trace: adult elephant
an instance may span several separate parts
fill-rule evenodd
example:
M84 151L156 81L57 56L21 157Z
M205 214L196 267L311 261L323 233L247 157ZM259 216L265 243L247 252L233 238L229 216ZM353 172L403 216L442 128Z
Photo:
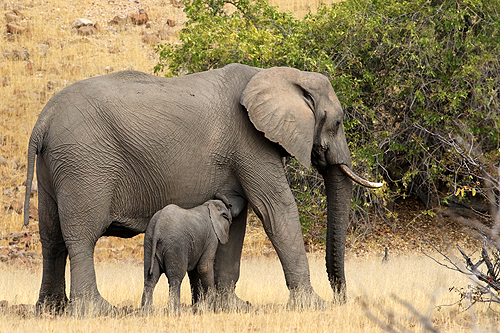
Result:
M101 236L131 237L145 231L150 219L158 210L171 203L187 208L197 206L221 193L227 197L232 205L233 222L228 243L219 247L215 262L215 282L223 300L238 300L233 291L239 275L241 253L249 203L260 218L282 264L292 304L322 302L311 287L309 269L300 228L298 211L284 173L282 156L291 155L307 168L312 161L325 178L328 200L327 269L332 287L342 301L345 297L344 253L352 184L349 177L359 181L349 169L351 162L342 124L343 111L328 79L324 75L287 68L259 69L239 64L232 64L223 68L175 78L162 78L135 71L124 71L76 82L55 95L43 109L32 132L29 144L24 223L28 224L29 194L36 160L39 195L39 225L43 256L43 277L37 305L38 310L64 308L68 302L65 290L65 263L69 254L71 273L70 299L73 310L86 314L93 305L101 312L113 311L113 307L101 297L97 288L93 259L94 246ZM194 291L199 281L194 272L189 276ZM362 180L365 186L380 186Z

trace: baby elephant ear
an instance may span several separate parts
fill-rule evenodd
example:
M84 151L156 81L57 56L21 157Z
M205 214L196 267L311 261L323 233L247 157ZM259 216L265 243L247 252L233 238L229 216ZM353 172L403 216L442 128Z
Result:
M268 139L281 145L289 154L293 156L304 166L309 168L311 160L311 154L314 137L315 117L312 111L304 100L304 90L301 86L303 79L307 74L296 69L284 67L278 67L263 70L254 75L250 80L242 94L240 102L247 110L251 121L258 131L263 132Z
M222 245L228 243L230 223L231 214L224 204L225 203L219 202L215 202L211 201L208 206L210 217L213 227L218 239Z

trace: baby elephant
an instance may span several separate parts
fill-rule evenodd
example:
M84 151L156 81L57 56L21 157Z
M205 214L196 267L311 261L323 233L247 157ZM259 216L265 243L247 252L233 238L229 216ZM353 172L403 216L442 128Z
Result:
M151 307L154 289L162 273L166 274L169 285L169 292L168 311L176 313L180 311L180 291L181 283L186 273L195 269L200 277L203 296L214 288L214 276L213 265L219 241L224 245L228 240L229 229L232 219L230 205L225 197L217 196L222 200L210 200L199 206L189 209L183 209L173 204L168 205L153 216L146 230L144 244L144 289L142 297L142 305L144 310L149 311Z

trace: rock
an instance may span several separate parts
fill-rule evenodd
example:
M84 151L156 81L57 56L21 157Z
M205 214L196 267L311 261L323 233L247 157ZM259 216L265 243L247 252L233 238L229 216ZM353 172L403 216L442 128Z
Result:
M170 27L175 27L176 25L176 21L173 19L167 19L167 25Z
M23 210L23 204L21 202L17 201L12 201L10 204L9 209L11 209L16 212L16 213L21 214Z
M50 91L51 90L53 90L56 85L57 84L53 81L50 80L47 82L46 89Z
M116 16L108 22L110 25L114 25L123 26L125 25L127 21L127 17L125 16L118 16L118 15Z
M39 215L38 210L34 205L33 207L30 203L30 213L29 217L36 221L37 219L38 221Z
M78 35L87 36L92 35L97 33L98 27L97 29L97 24L95 24L90 20L82 18L78 18L76 22L75 27L77 30Z
M9 301L3 300L1 301L0 302L0 309L3 310L7 308L9 303L7 302Z
M15 60L28 61L29 59L29 52L23 49L24 50L14 50L12 54L12 59Z
M5 19L7 23L16 22L20 21L25 18L25 15L21 12L18 10L16 9L12 11L5 14Z
M1 236L0 239L11 239L14 241L18 241L22 239L23 238L31 237L28 233L22 232L13 232L15 233L11 233Z
M26 252L25 256L29 258L36 259L40 257L41 256L34 252Z
M7 23L16 22L20 20L21 20L21 18L14 14L10 13L6 13L5 15L5 19Z
M2 156L0 156L0 165L6 165L8 164L8 160Z
M26 32L27 32L28 29L27 28L16 23L9 23L6 25L7 29L7 33L14 34L22 34Z
M33 62L28 62L25 67L25 70L26 74L31 75L33 75L34 71L34 67L32 63ZM13 163L15 163L14 161Z
M28 61L29 59L29 52L23 49L21 50L16 50L12 51L6 50L2 51L2 56L7 59L14 60Z
M78 28L84 26L94 26L94 24L91 20L83 18L80 18L76 20L76 25L74 25Z
M97 30L94 26L82 26L77 29L78 36L79 35L83 36L87 36L91 35L96 34Z
M129 18L134 25L141 25L146 24L149 20L148 15L143 9L139 9L139 14L134 14L129 16Z

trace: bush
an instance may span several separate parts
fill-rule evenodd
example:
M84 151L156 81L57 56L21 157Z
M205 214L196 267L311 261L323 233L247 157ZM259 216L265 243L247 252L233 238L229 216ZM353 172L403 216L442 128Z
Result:
M155 69L157 73L163 71L170 76L207 70L238 62L258 67L286 66L323 73L329 78L346 112L345 126L355 168L361 175L374 180L384 178L391 186L375 193L356 187L353 203L355 222L366 221L369 216L382 211L366 207L379 208L389 199L415 194L434 207L454 197L469 197L478 193L493 201L498 200L489 188L496 176L492 168L500 159L499 111L500 63L500 2L491 0L394 0L390 2L374 0L348 0L320 8L317 13L298 20L290 13L282 13L262 0L205 1L191 0L184 2L188 20L177 45L158 45L159 62ZM290 179L299 201L322 207L321 186L317 186L315 172L293 167ZM304 179L314 179L313 183L304 184ZM321 220L320 210L314 219Z
M276 7L269 6L265 0L250 1L246 0L225 1L221 0L193 0L184 2L187 18L186 27L181 31L179 36L181 43L177 45L159 45L157 49L160 61L155 68L156 73L164 70L167 65L167 76L198 72L222 67L230 63L236 62L258 67L266 67L279 66L284 64L282 57L286 57L287 50L282 49L287 45L285 41L293 34L299 23L290 13L280 13Z

